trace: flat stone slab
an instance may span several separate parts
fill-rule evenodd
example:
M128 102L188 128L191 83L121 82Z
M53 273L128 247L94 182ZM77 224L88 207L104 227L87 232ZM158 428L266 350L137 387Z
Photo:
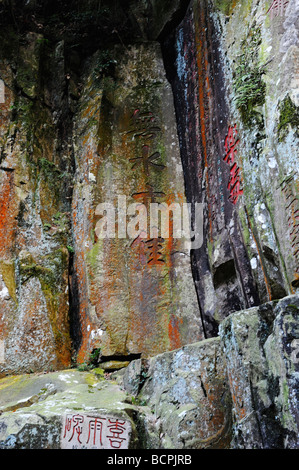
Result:
M10 377L0 380L0 449L10 448L19 449L60 449L127 449L135 446L136 435L135 426L129 415L134 406L128 402L128 396L115 381L102 379L93 372L80 372L75 369L46 374L36 374Z
M70 414L66 414L63 418L63 424L60 443L62 449L128 449L130 435L131 433L131 426L129 421L104 414L97 415L82 413Z

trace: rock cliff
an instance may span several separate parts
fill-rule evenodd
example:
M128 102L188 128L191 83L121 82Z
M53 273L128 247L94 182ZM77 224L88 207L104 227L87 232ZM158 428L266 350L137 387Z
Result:
M299 299L298 168L299 84L299 13L298 0L151 0L25 1L1 0L0 5L0 448L65 448L74 447L174 449L229 448L298 448Z

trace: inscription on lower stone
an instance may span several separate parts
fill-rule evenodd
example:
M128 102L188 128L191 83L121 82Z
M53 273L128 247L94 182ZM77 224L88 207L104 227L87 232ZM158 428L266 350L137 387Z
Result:
M63 423L61 437L61 449L128 449L131 427L129 422L119 418L104 415L94 416L81 413L76 414L66 414L63 419Z

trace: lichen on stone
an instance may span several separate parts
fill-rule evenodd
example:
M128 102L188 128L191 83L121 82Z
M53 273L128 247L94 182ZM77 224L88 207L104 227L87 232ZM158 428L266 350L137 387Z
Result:
M298 132L299 126L299 107L295 105L295 104L291 99L288 94L278 105L279 113L278 134L280 142L284 140L288 132L290 126L294 131L298 138L299 136Z
M259 47L262 41L260 28L256 26L252 26L248 35L241 43L240 53L237 58L237 63L234 72L233 84L235 93L234 100L236 106L240 112L243 123L248 128L254 126L264 128L263 117L258 108L263 105L265 101L266 91L266 85L262 78L265 71L265 65L259 64Z

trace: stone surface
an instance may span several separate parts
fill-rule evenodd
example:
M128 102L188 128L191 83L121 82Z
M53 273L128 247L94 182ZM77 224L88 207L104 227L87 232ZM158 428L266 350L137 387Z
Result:
M46 374L9 377L0 381L1 396L0 401L0 448L26 449L85 448L112 449L131 448L135 446L137 441L136 430L130 414L134 407L126 402L127 394L121 390L114 382L106 381L91 372L79 372L75 370L68 370L59 372Z
M298 42L295 38L298 25L295 19L296 2L291 0L283 13L273 17L267 12L272 2L247 1L237 2L193 0L190 4L184 19L164 40L163 47L167 73L173 89L188 202L196 200L205 204L204 242L201 248L193 251L193 271L204 322L205 335L209 337L217 334L219 323L229 314L240 309L252 307L296 292L298 272L298 136L296 130L298 126L298 87L296 71L298 66Z
M147 448L168 449L229 448L231 434L231 410L228 384L225 375L225 365L221 357L220 342L218 338L190 345L172 352L159 355L149 360L142 360L133 361L127 368L112 374L108 381L98 370L83 372L73 369L53 373L12 376L0 380L0 448L28 449L51 448L98 448L102 449Z
M292 296L232 314L221 323L220 337L206 340L149 358L132 361L129 366L110 374L104 374L104 369L95 369L85 373L72 369L53 373L12 376L0 380L0 448L90 448L111 449L124 448L157 449L298 449L298 378L299 350L298 320L299 304L298 296Z
M220 0L93 0L65 2L20 0L0 3L0 448L66 448L70 447L131 448L298 448L298 365L299 357L298 314L299 263L298 204L298 129L299 125L298 42L298 1ZM204 210L202 243L196 248L180 236L138 237L136 210L149 209L149 203L199 203ZM115 215L117 236L100 237L107 229L101 203L110 203L109 210ZM65 369L78 363L84 371L98 365L92 373ZM125 201L132 210L122 219ZM14 375L57 370L49 374ZM193 230L197 214L190 211Z
M59 130L55 127L53 117L41 96L47 91L50 96L58 91L58 86L53 90L49 77L41 84L41 63L47 58L49 65L54 56L53 51L44 51L41 44L41 35L30 33L24 37L23 45L19 46L17 38L13 34L9 43L2 44L0 73L5 85L5 101L1 106L0 133L1 150L0 191L0 334L4 350L4 359L0 366L0 374L29 372L35 370L64 368L71 363L71 344L68 319L69 305L68 275L69 267L69 253L67 247L69 243L69 214L65 198L69 184L66 180L68 162L63 162L62 152L59 148ZM11 54L19 59L14 63Z
M298 296L291 296L276 302L271 302L262 306L232 314L221 324L220 335L224 350L233 405L233 434L232 447L249 449L260 448L298 448L298 369L299 365L298 354L298 324L299 302Z
M93 79L100 55L94 56L86 72L85 85L74 127L75 156L77 167L73 198L74 270L73 280L78 288L78 327L82 339L78 349L78 361L82 363L93 349L100 348L104 356L141 354L145 357L176 348L203 338L199 308L191 270L189 238L159 232L159 239L150 233L154 223L150 216L151 204L164 203L167 208L173 203L178 205L180 224L183 223L183 206L186 202L183 176L179 152L171 89L165 77L159 43L148 43L126 48L115 48L111 53L116 64L113 78ZM109 204L116 224L110 236L102 220L101 204ZM135 207L130 215L129 210L132 204L142 204L147 212L147 227L135 229L137 212ZM103 226L103 237L99 234ZM183 228L189 231L189 224Z
M230 396L226 373L225 363L222 358L222 353L219 337L186 346L181 349L159 355L145 362L141 366L141 361L133 361L123 374L123 383L128 392L137 394L138 402L147 405L154 415L146 413L140 416L145 445L150 448L155 447L163 449L198 449L229 448L231 437L231 415Z

